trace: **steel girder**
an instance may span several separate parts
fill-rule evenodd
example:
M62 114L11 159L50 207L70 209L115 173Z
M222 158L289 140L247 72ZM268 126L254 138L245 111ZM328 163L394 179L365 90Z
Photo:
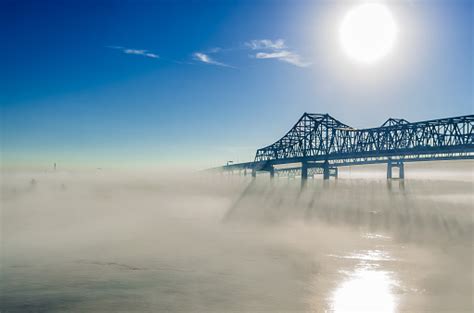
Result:
M327 114L313 114L305 113L287 134L273 144L258 150L255 157L255 164L281 164L293 162L302 162L306 160L331 160L335 163L349 163L353 160L360 163L362 158L370 163L370 158L405 157L414 156L424 154L429 154L434 159L439 155L445 155L445 160L450 158L445 154L453 154L453 159L458 154L474 152L474 115L470 115L417 122L411 123L403 119L389 118L381 127L364 129L355 129L335 119Z

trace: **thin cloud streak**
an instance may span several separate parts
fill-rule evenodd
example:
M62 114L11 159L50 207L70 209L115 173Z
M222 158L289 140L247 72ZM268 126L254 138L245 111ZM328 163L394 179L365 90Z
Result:
M194 59L201 62L208 64L225 67L234 68L233 66L223 63L217 61L213 59L208 55L204 53L200 52L195 52L193 55Z
M125 54L134 55L138 55L143 56L149 58L157 59L161 57L159 55L148 51L149 50L139 49L135 49L127 48L119 46L106 46L109 48L119 50L123 52Z
M262 52L257 53L254 58L261 59L275 59L300 67L306 67L312 64L311 63L305 62L304 62L299 55L293 52L285 50L281 51L268 53Z
M285 41L282 39L278 39L274 41L267 39L260 39L258 40L252 40L248 42L244 43L246 44L244 45L253 50L267 50L265 49L276 50L284 49L286 48Z
M160 57L156 54L149 52L146 50L128 49L126 49L122 51L126 54L129 54L140 55L151 58L158 58Z
M284 39L278 39L274 41L267 39L261 39L257 40L251 40L244 45L252 50L262 50L265 52L258 52L253 56L257 59L275 59L300 67L306 67L311 65L311 63L303 61L302 57L294 51L289 50L286 44Z

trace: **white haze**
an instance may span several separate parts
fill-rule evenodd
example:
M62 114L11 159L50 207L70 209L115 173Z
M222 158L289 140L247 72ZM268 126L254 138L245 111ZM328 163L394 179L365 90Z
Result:
M405 185L395 180L388 184L382 166L342 169L339 179L325 182L319 177L310 179L303 189L299 179L276 178L272 182L266 174L253 181L249 176L237 176L181 173L92 171L86 172L2 172L1 200L2 236L0 312L341 312L471 312L473 308L473 162L407 164Z

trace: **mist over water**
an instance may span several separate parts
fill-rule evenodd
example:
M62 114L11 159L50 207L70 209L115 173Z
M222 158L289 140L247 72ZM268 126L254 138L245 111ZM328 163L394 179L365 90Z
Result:
M473 308L473 246L474 162L439 162L406 165L406 181L386 181L383 167L341 169L339 180L324 181L318 176L309 180L303 188L299 179L259 177L180 173L176 174L102 171L78 172L2 172L1 200L2 236L0 312L7 312L379 312L471 312Z

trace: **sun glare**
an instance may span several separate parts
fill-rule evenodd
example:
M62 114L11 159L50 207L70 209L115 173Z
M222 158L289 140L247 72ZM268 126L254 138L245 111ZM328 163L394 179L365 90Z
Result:
M341 284L334 293L332 299L332 309L334 313L391 313L395 312L396 306L396 300L394 295L391 290L391 286L394 284L388 272L365 269L359 269L351 275L349 279Z
M348 12L344 17L339 30L339 38L345 53L353 59L361 63L368 64L374 63L388 54L392 49L395 43L398 31L397 26L391 13L385 5L376 3L365 3L357 6Z

